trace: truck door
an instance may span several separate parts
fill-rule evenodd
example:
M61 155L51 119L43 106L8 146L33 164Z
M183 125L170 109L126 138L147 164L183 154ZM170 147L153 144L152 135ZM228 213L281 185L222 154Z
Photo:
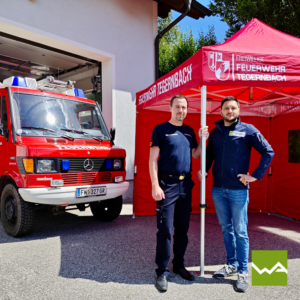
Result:
M4 175L4 173L8 168L9 157L7 157L7 152L8 144L7 139L8 141L8 122L7 109L7 105L8 95L6 91L4 92L0 92L0 119L1 117L0 124L0 176Z

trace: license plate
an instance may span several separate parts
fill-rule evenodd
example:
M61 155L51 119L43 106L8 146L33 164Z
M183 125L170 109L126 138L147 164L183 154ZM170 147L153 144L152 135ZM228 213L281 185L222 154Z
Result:
M96 188L89 188L77 189L77 197L86 197L93 196L106 195L107 191L107 188L105 187L100 187Z

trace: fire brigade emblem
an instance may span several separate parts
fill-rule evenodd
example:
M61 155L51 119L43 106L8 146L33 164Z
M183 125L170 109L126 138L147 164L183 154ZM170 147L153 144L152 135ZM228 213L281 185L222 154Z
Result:
M215 72L216 77L220 80L224 81L228 79L230 74L230 61L223 61L223 53L217 52L209 52L209 59L208 64L211 71Z

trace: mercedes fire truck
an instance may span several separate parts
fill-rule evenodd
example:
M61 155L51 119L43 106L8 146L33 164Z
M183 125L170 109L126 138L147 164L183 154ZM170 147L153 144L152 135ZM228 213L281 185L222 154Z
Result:
M0 99L1 103L0 126L0 170L1 222L6 233L13 237L23 236L29 233L34 227L36 208L41 205L49 206L55 214L72 209L78 209L83 212L89 206L94 217L102 221L111 221L118 217L122 208L122 195L127 191L129 183L125 181L126 173L126 151L114 145L114 128L109 132L97 102L87 99L83 91L74 87L74 82L57 80L50 76L45 79L38 81L31 78L11 77L0 83Z

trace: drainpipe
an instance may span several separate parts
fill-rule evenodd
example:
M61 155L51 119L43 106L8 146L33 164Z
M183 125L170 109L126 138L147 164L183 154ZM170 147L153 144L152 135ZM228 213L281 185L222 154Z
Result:
M159 42L163 35L167 32L173 27L186 16L189 12L191 8L191 6L192 0L184 0L185 3L187 7L185 12L176 19L170 24L162 31L156 36L155 41L155 79L156 81L159 77Z

